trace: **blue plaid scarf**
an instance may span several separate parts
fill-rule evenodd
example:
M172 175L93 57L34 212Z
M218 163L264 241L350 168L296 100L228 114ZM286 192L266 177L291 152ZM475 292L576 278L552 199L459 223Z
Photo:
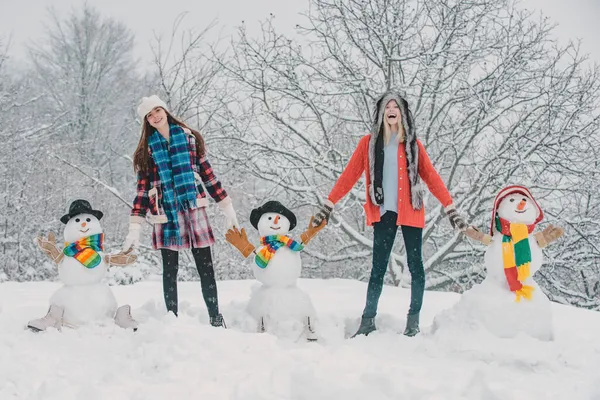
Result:
M195 208L197 195L192 167L190 161L190 156L187 135L179 125L170 125L170 137L169 142L157 131L150 135L148 142L155 163L157 167L162 189L162 203L168 221L163 228L165 245L182 245L182 240L179 233L179 226L177 212L188 209Z

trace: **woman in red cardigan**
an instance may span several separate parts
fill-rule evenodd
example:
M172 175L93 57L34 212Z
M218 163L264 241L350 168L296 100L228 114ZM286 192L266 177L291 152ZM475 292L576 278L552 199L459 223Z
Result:
M335 204L349 192L364 172L366 173L367 197L365 208L367 224L374 227L373 254L373 264L367 292L366 306L363 313L360 327L354 336L361 334L367 335L376 329L374 321L385 274L398 227L401 227L406 249L408 267L411 274L411 302L404 334L412 337L419 332L419 317L425 288L425 276L422 258L422 232L425 222L425 214L423 204L423 189L420 179L424 181L431 192L442 204L453 228L457 228L464 232L469 228L453 205L453 200L443 181L433 166L423 145L416 137L413 117L406 100L397 93L387 92L377 100L374 111L372 133L361 139L348 164L335 184L323 206L317 214L315 223L319 224L322 219L328 220Z

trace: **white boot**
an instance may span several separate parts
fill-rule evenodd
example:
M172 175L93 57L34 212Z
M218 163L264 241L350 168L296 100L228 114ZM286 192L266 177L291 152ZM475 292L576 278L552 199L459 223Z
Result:
M137 331L139 323L135 321L131 315L131 308L129 305L125 305L118 308L114 319L116 324L120 327L126 329L133 329L133 331Z
M307 317L306 334L306 338L308 342L314 342L318 340L318 338L315 331L314 326L312 325L310 317Z
M49 309L47 313L44 317L30 321L26 327L35 332L45 331L47 328L52 327L60 331L62 326L64 312L63 308L56 305L50 305Z

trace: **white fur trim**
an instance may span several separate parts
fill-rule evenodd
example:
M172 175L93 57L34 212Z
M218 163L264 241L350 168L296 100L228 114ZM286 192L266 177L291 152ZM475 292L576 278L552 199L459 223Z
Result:
M452 204L449 205L444 208L444 210L447 214L449 211L456 210L456 207Z
M217 203L217 204L221 210L228 208L232 203L232 201L230 197L228 196L222 200Z
M209 202L208 198L204 197L199 197L198 199L197 197L196 206L198 208L202 208L207 207L209 206Z
M168 217L164 214L157 215L153 214L147 214L146 218L149 223L154 224L164 224L168 222Z
M145 218L143 217L133 215L129 217L129 220L130 224L139 224L141 227L141 224L145 222Z
M144 120L148 113L156 107L161 107L167 111L166 103L160 99L157 95L152 95L148 97L143 97L140 103L137 108L137 113L140 119Z

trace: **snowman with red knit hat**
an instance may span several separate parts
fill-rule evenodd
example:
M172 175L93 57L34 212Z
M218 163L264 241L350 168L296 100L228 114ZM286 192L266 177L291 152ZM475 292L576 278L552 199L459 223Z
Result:
M564 234L563 228L550 225L543 230L536 232L536 227L544 218L543 211L529 190L525 186L512 185L504 188L497 195L494 201L489 234L479 233L478 240L488 246L484 257L487 275L483 282L464 293L459 302L451 309L441 313L434 319L434 330L448 325L450 320L477 323L496 335L502 337L513 337L521 332L543 340L552 340L553 334L550 301L533 279L533 274L543 265L543 248Z

